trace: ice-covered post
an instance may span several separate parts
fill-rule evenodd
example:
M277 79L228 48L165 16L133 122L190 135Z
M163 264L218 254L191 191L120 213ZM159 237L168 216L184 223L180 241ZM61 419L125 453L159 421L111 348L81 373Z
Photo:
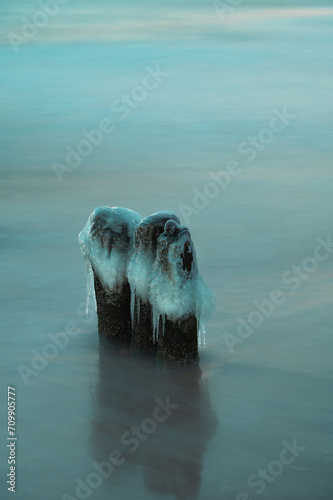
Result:
M148 284L148 297L152 307L155 340L157 340L157 354L158 362L162 367L169 368L183 367L193 365L199 362L198 344L205 345L205 323L213 310L215 301L213 293L198 272L195 249L188 228L180 225L175 221L170 220L165 223L164 231L159 238L157 244L156 259L153 265Z
M141 220L136 229L135 236L135 245L134 252L128 263L127 270L127 276L131 289L131 311L133 328L131 349L133 354L156 354L157 344L154 338L152 309L148 299L148 282L156 256L157 240L164 230L165 225L168 220L173 220L179 223L179 219L174 213L167 211L160 211L149 216Z
M99 207L90 216L86 225L79 235L79 242L86 262L87 284L87 308L89 303L89 297L95 293L97 308L99 334L118 343L123 346L130 344L132 334L130 308L130 288L126 276L126 267L133 250L135 228L142 218L139 214L129 209L118 207L111 208L107 207Z

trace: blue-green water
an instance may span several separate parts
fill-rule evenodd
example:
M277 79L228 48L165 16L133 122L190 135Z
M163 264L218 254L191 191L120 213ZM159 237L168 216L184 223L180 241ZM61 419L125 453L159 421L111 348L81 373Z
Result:
M6 385L17 387L17 500L54 500L66 493L75 497L76 477L84 480L95 470L91 463L103 461L119 445L127 459L88 496L95 500L139 498L196 498L204 500L313 500L328 500L333 492L332 395L332 325L333 255L323 248L316 254L319 237L325 241L333 234L332 157L332 10L329 2L241 2L221 20L210 2L94 2L70 1L31 39L12 48L7 33L22 34L23 16L31 20L40 7L36 2L1 4L1 205L0 248L2 263L2 401L6 400ZM77 236L95 206L126 206L145 215L165 208L176 212L191 229L201 273L217 295L217 309L209 325L206 349L201 352L202 377L160 378L149 364L139 367L122 358L99 358L96 317L84 318L85 276ZM123 433L152 415L156 397L164 401L168 397L180 407L133 453L119 444ZM237 334L238 317L244 320L278 288L284 297L259 327L248 327L246 340ZM67 338L68 344L43 366L33 368L33 358L73 321L81 333ZM76 157L76 167L65 162L68 151L76 151L87 133L102 123L115 128L98 136L88 154ZM225 188L209 188L207 183L233 160L239 168ZM281 470L276 463L285 444L295 441L305 449ZM7 475L6 422L2 420L1 470ZM265 491L247 481L260 469L268 470L270 481L262 479ZM232 353L228 348L226 332L239 338ZM276 123L280 131L270 129L277 112L290 117ZM1 498L11 498L2 474ZM53 166L61 163L67 171L57 177ZM23 381L22 365L34 370ZM163 76L153 78L150 73L159 69ZM144 81L154 88L142 90Z

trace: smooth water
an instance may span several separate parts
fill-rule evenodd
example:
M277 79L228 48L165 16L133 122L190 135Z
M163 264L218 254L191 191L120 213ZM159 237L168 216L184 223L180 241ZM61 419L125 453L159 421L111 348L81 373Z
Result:
M8 42L7 31L20 33L23 15L30 19L39 6L34 2L1 5L1 205L0 248L2 264L2 410L6 410L6 385L17 387L17 500L56 500L66 493L75 498L76 478L85 479L96 470L91 463L106 461L113 450L120 450L124 459L98 487L80 492L76 498L111 499L197 498L201 500L328 500L333 493L332 334L333 254L323 248L315 253L319 237L326 241L333 234L332 157L332 11L329 2L265 3L245 1L221 20L210 2L143 2L139 4L71 1L16 54ZM159 210L174 210L190 228L201 273L217 295L217 309L208 326L206 349L201 351L201 373L194 371L163 376L149 362L134 363L125 355L99 352L96 316L85 317L85 266L76 238L95 206L126 206L145 216ZM74 148L104 119L112 120L114 129L59 181L51 164L65 163L66 147ZM236 338L238 319L260 321L254 301L261 303L279 289L280 303L266 307L267 315L259 327L244 326L236 344L230 350L225 339ZM232 160L240 169L224 189L206 184ZM4 478L7 473L6 420L2 418L1 498L11 498ZM157 65L165 76L144 98L136 88ZM168 399L177 406L163 423L149 422L159 400L165 403ZM284 107L291 118L274 134L263 130ZM122 442L136 425L148 429L138 446ZM119 112L119 100L135 91L139 101ZM257 149L245 152L248 136L263 138ZM301 451L280 453L295 440ZM35 355L44 351L53 360L37 362ZM258 479L258 469L265 469L269 479ZM62 347L45 347L57 338ZM194 189L212 195L203 199Z

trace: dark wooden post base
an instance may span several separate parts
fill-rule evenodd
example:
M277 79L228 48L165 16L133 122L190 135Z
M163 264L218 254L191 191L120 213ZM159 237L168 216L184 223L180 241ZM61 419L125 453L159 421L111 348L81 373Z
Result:
M133 356L150 356L148 357L156 356L157 350L157 343L154 341L152 325L152 309L150 303L145 303L140 299L140 304L139 321L138 316L137 305L135 305L134 316L134 325L132 333L131 352Z
M195 316L192 316L180 322L166 319L165 323L164 334L160 325L159 332L157 358L158 366L163 369L170 369L196 365L199 363L199 358L197 332L197 320Z
M122 291L120 292L110 290L103 286L98 276L94 272L94 282L97 306L98 326L99 335L104 337L112 342L119 347L129 347L131 342L132 330L130 314L130 288L127 279L124 283Z

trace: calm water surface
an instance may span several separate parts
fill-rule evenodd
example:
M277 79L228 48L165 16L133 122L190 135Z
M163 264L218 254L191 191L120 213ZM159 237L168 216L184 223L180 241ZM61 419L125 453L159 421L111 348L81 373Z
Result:
M77 477L84 482L95 469L92 462L104 462L113 450L119 450L125 459L88 497L97 500L143 498L149 500L164 498L212 500L328 500L333 493L332 338L333 275L332 254L304 277L294 291L281 275L315 254L318 236L326 240L333 230L332 159L332 12L327 4L302 4L295 10L244 2L222 22L210 3L172 5L142 3L142 9L137 6L87 2L83 5L73 1L16 54L8 43L7 31L20 32L23 15L32 16L38 6L33 2L2 7L1 83L1 175L2 343L1 356L3 402L8 384L17 387L18 476L16 500L56 500L66 493L74 498ZM95 206L127 206L145 216L158 210L172 209L189 225L196 248L200 271L217 295L217 307L208 329L206 349L201 351L201 370L162 376L150 362L135 363L125 354L100 351L95 314L84 317L85 284L84 265L76 238ZM75 148L83 138L82 131L94 129L105 117L113 120L115 129L59 183L51 163L64 162L67 147ZM261 302L278 288L286 299L231 353L225 341L226 332L235 336L238 322L256 309L253 301ZM194 187L202 192L213 172L223 171L228 161L237 161L242 170L208 205L185 221L181 203L193 208ZM141 83L149 68L158 66L168 75L122 120L111 108L112 103ZM249 155L238 151L239 146L268 126L276 110L285 108L294 118L247 162ZM31 369L33 357L69 326L81 329L51 361L28 375L25 384L17 369L21 364ZM158 401L168 400L178 408L136 447L137 441L124 442L133 428L152 416ZM295 440L303 451L282 469L276 464L286 440L291 446ZM1 469L7 474L5 415L2 423ZM278 473L264 481L250 476L270 467ZM2 475L1 498L10 498Z

